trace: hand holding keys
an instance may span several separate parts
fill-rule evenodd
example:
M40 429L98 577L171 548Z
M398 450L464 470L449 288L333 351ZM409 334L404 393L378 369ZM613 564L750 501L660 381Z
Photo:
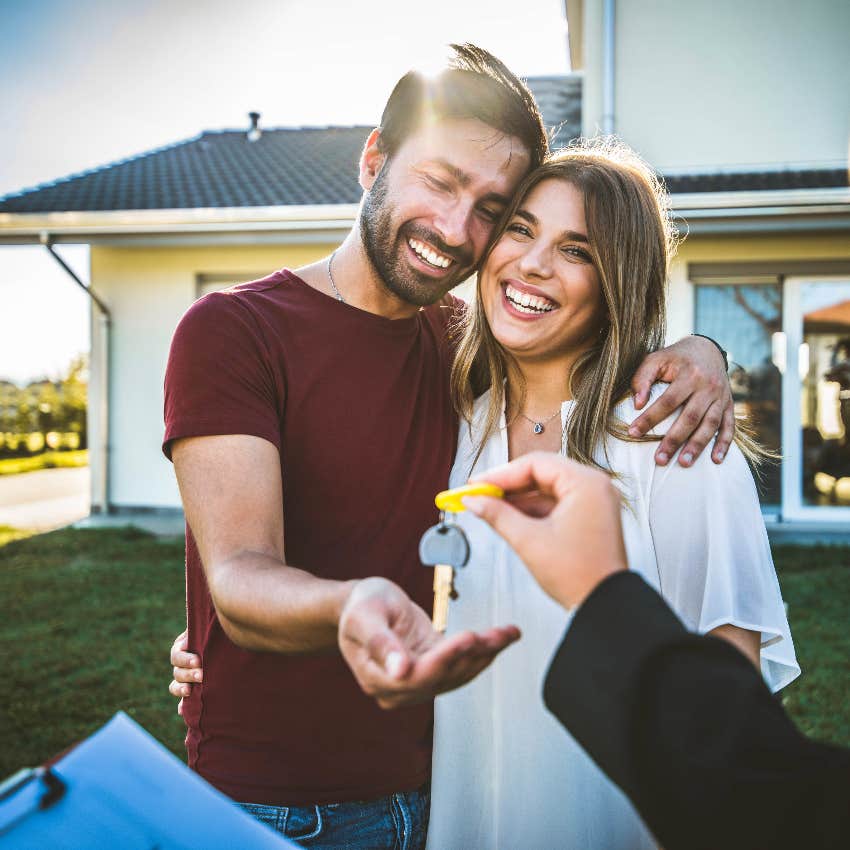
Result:
M476 483L441 492L435 497L435 503L440 510L440 518L438 524L428 529L422 537L419 547L420 559L425 566L434 566L434 602L432 623L435 630L442 633L447 627L448 604L449 598L458 598L454 586L454 570L465 566L469 558L469 543L461 527L444 519L447 511L457 513L466 509L462 501L464 496L484 495L500 498L504 495L501 488L485 483Z

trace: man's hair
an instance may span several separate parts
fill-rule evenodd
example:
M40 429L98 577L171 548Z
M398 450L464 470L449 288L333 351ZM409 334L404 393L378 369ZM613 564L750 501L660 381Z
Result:
M427 120L442 119L475 119L508 135L518 138L530 153L530 168L536 168L548 154L548 139L538 107L528 87L499 60L483 48L468 43L450 45L452 54L445 68L433 78L415 70L404 75L395 86L386 104L381 121L379 147L391 159L405 140Z

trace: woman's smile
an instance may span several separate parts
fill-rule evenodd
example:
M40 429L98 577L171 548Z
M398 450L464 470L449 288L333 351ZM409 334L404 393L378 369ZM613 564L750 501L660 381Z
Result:
M533 188L518 209L487 259L481 273L480 290L484 311L494 337L505 349L520 359L571 361L596 339L605 315L599 277L590 252L582 192L570 182L549 178Z

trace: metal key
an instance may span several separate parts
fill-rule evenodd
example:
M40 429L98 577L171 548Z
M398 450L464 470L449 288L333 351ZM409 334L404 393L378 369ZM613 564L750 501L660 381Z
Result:
M469 543L462 529L457 524L445 521L445 514L441 512L438 524L428 529L421 539L419 547L420 559L425 566L434 566L434 603L432 621L435 631L444 632L447 624L448 603L450 598L457 598L457 593L454 587L454 569L464 567L469 558Z

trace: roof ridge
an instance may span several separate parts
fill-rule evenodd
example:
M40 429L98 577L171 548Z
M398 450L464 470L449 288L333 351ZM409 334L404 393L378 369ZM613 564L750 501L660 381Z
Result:
M368 123L352 124L347 125L337 124L320 125L274 126L275 127L261 125L259 128L262 134L270 132L296 132L306 130L315 131L336 130L360 130L366 128L373 128L375 125ZM247 134L246 128L220 128L201 131L200 138L211 135L218 135L229 133Z

